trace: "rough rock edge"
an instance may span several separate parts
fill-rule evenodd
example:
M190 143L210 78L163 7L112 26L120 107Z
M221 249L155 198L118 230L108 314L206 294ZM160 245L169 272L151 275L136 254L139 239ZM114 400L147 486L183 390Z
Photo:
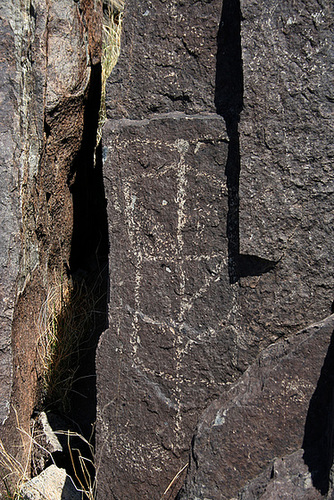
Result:
M313 477L317 472L313 467L319 463L310 460L310 453L321 459L321 450L313 450L314 441L318 436L307 437L312 421L312 403L318 407L323 401L319 395L319 388L328 386L325 395L325 404L329 405L333 393L331 372L329 372L332 333L334 328L334 314L327 318L305 329L291 337L273 344L263 351L257 359L237 382L232 385L221 398L210 405L201 418L192 444L190 466L185 484L178 496L179 500L190 500L208 498L212 500L225 499L236 496L243 486L261 473L275 457L282 457L304 447L308 456L308 465ZM296 385L297 403L293 402L293 395L286 391L283 395L280 389L289 385ZM306 420L305 433L303 424Z
M55 465L51 465L40 474L25 484L21 489L20 493L22 496L23 500L81 500L81 493L75 487L70 477L66 473L65 469L60 469Z

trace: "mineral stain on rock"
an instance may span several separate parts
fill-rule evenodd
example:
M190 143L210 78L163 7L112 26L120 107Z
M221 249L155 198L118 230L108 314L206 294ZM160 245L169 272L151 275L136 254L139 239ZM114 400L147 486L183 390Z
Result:
M62 287L64 297L68 295L71 279L69 266L73 225L73 205L71 189L75 176L74 165L84 142L85 109L94 71L99 61L101 46L101 10L99 14L99 2L49 2L39 1L25 2L14 1L0 6L1 45L2 51L2 101L1 168L2 172L1 237L1 324L0 413L2 422L1 437L8 453L13 453L18 461L24 463L28 460L30 422L34 409L40 406L45 390L43 386L45 359L41 359L41 339L45 333L41 328L40 314L54 290Z

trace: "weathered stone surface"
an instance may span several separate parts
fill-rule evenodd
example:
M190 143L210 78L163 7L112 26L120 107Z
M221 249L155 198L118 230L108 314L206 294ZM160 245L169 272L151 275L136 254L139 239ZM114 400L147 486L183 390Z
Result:
M208 112L216 112L214 101L216 58L216 40L220 16L221 0L211 0L204 2L189 0L185 2L156 0L150 2L126 0L123 22L122 48L119 60L108 82L106 101L108 118L144 118L149 114L179 111L187 113Z
M267 323L268 333L279 332L288 334L293 329L300 329L307 322L328 316L333 299L333 233L331 228L333 223L334 186L332 133L334 116L333 71L333 28L334 10L332 0L288 2L241 0L242 21L241 26L241 39L244 89L243 108L240 118L240 150L241 160L240 183L240 253L252 255L278 262L263 288L265 296L258 311L251 312L257 293L250 291L249 286L262 287L252 278L240 279L245 288L245 306L253 328Z
M84 124L84 113L91 77L91 58L96 62L101 41L101 26L102 8L100 2L85 2L81 9L80 2L48 2L41 0L27 2L2 2L0 9L1 51L1 121L0 125L1 195L0 222L1 232L0 257L0 421L6 425L0 429L1 439L7 442L8 450L22 451L20 435L17 431L17 420L24 431L29 432L31 414L37 399L38 382L41 376L41 365L38 353L38 343L40 335L39 313L50 289L62 283L66 290L73 226L73 207L71 187L74 181L74 161L81 147ZM92 31L92 23L84 17L94 10L94 5L99 12L95 12L94 27L100 38ZM9 412L10 403L17 413Z
M227 146L223 120L217 115L200 115L186 116L179 112L146 120L122 120L108 122L104 132L104 143L107 147L105 165L105 186L108 205L110 240L110 329L103 335L98 349L97 366L99 394L98 416L99 498L146 498L158 496L186 461L188 444L197 420L198 408L204 408L219 392L219 387L226 381L230 339L222 331L222 319L228 316L233 307L233 295L230 291L227 269L226 225L227 195L222 165L226 162Z
M82 493L76 489L72 481L66 473L65 469L59 469L56 465L51 465L39 475L29 481L22 487L20 492L23 500L80 500L82 497Z
M33 442L31 465L34 476L39 474L44 470L46 465L50 460L52 454L58 452L62 452L63 448L58 439L58 438L52 429L47 416L46 412L41 412L38 416L32 423L34 444ZM65 425L62 429L66 429Z
M279 499L284 500L315 500L323 498L322 494L312 485L312 476L308 468L303 459L304 450L302 449L282 458L276 458L270 466L259 476L246 485L238 495L238 500L275 500Z
M105 183L110 239L110 288L109 329L102 337L97 353L98 401L97 444L98 456L98 498L158 498L187 459L187 451L197 417L197 408L203 408L219 393L218 389L234 372L229 362L232 335L222 336L222 321L232 312L234 295L230 290L227 268L226 214L228 209L224 169L227 158L227 141L224 120L215 114L214 95L216 39L220 15L220 2L137 2L130 0L125 3L121 56L107 84L106 104L109 121L104 130Z
M257 360L236 383L208 408L201 418L193 443L190 469L181 499L205 499L220 500L234 498L246 482L255 477L266 467L274 457L281 457L303 447L303 459L311 473L313 483L322 494L327 493L329 486L329 474L333 453L333 444L331 439L333 422L333 346L332 337L334 326L334 315L311 327L286 340L277 342L263 351ZM301 475L306 471L304 466L300 471Z
M296 102L283 98L280 118L276 119L267 93L274 102L285 88L284 71L298 74L293 54L298 51L300 66L309 69L315 65L327 64L329 22L318 23L331 13L325 5L314 18L314 46L306 53L303 48L310 25L307 15L301 26L292 21L281 27L280 8L275 5L233 0L216 1L198 2L129 1L125 7L121 57L107 84L107 111L110 121L104 129L104 165L110 239L110 328L102 337L97 356L98 411L97 436L100 498L158 497L184 463L197 413L220 391L224 383L233 381L245 370L263 348L284 335L288 336L330 314L333 296L331 251L333 240L326 222L316 223L317 214L322 212L324 221L330 221L332 206L330 181L334 178L328 168L330 148L316 141L324 167L314 161L310 178L319 183L319 191L309 198L306 190L287 191L293 170L266 166L281 163L283 152L279 139L271 147L272 163L266 162L267 138L275 135L279 123L289 122L290 145L306 143L309 129L299 124L294 138L292 121L296 114L311 116L310 129L315 135L321 116L303 97L303 87ZM283 4L282 12L296 20L305 7ZM281 213L292 200L297 219ZM219 194L212 179L212 171L223 188L223 195ZM267 57L268 52L277 54L279 74L273 60ZM218 255L215 261L204 263L203 256ZM330 102L320 90L319 101ZM229 137L228 146L223 132L226 128ZM313 237L312 248L304 241ZM279 194L270 196L274 188Z
M15 52L14 53L15 41L14 34L8 20L4 18L3 5L0 12L1 55L0 60L0 98L1 102L0 111L0 154L1 172L0 195L1 199L0 210L0 229L1 233L0 244L0 329L1 333L0 342L0 420L2 424L8 418L13 371L11 355L11 327L15 297L15 289L13 285L19 272L19 252L17 248L19 244L19 207L16 186L18 173L16 153L19 143L18 137L19 129L19 119L17 111L15 96L18 88L16 77Z

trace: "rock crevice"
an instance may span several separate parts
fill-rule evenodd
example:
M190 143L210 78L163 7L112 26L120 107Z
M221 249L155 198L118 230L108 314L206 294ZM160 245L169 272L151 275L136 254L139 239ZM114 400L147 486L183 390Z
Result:
M60 286L62 297L68 297L72 279L71 258L77 236L73 229L73 203L70 183L74 182L75 173L85 169L78 159L90 136L85 131L85 112L93 89L96 95L96 77L101 58L102 10L101 2L49 2L42 0L24 2L16 1L1 4L0 13L1 45L5 52L5 58L1 59L3 86L1 152L2 183L1 236L1 344L0 383L1 390L0 412L2 423L1 438L9 452L13 452L18 459L26 460L28 447L23 446L17 424L29 435L31 416L35 407L39 406L45 390L43 386L45 359L41 359L41 346L48 342L41 315L51 297ZM79 211L82 217L83 207L75 212L75 222ZM87 252L94 253L95 248L90 247ZM100 99L101 87L95 99ZM99 102L94 104L98 113Z

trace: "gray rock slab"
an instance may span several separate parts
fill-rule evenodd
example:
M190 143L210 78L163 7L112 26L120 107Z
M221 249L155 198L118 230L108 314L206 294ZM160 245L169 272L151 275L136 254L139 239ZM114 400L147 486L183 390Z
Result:
M38 416L35 421L32 421L33 433L33 440L34 440L32 452L32 469L35 475L36 475L43 471L50 460L52 454L58 452L62 452L63 448L55 432L53 431L49 422L48 416L45 412L41 412Z
M98 481L100 498L150 498L160 495L174 476L187 460L187 451L200 407L205 408L226 381L230 356L229 351L232 340L223 330L222 322L232 311L234 303L228 279L226 227L227 196L223 167L227 153L227 139L222 118L215 114L187 116L181 113L174 113L147 120L128 120L110 121L104 129L105 161L105 180L110 236L110 286L109 329L101 338L97 354L98 420L97 425Z
M72 481L66 473L65 469L60 469L55 465L51 465L38 476L25 483L20 492L23 500L82 500L82 493L76 489Z
M190 500L209 498L213 500L229 499L236 496L249 480L259 475L275 457L283 457L303 447L303 460L312 476L312 484L324 495L329 487L329 475L332 458L332 443L330 438L332 429L333 375L333 343L334 315L320 322L315 324L286 340L277 342L264 350L256 361L235 384L207 409L201 418L193 441L191 465L183 493L179 498ZM306 472L306 466L300 466L299 474ZM282 481L287 487L288 478ZM275 485L271 484L267 493Z
M45 412L41 412L38 417L37 422L38 429L40 429L43 439L48 447L48 450L52 453L59 451L64 451L56 435L52 429L49 422L47 414Z
M19 127L19 118L17 98L18 86L18 76L16 70L15 47L15 34L7 17L7 11L3 6L0 11L1 54L0 65L0 110L0 163L1 167L0 184L0 231L1 235L0 242L0 373L0 423L4 424L9 412L13 369L12 365L11 328L16 294L15 283L19 270L20 248L20 225L19 212L17 152L20 148Z

